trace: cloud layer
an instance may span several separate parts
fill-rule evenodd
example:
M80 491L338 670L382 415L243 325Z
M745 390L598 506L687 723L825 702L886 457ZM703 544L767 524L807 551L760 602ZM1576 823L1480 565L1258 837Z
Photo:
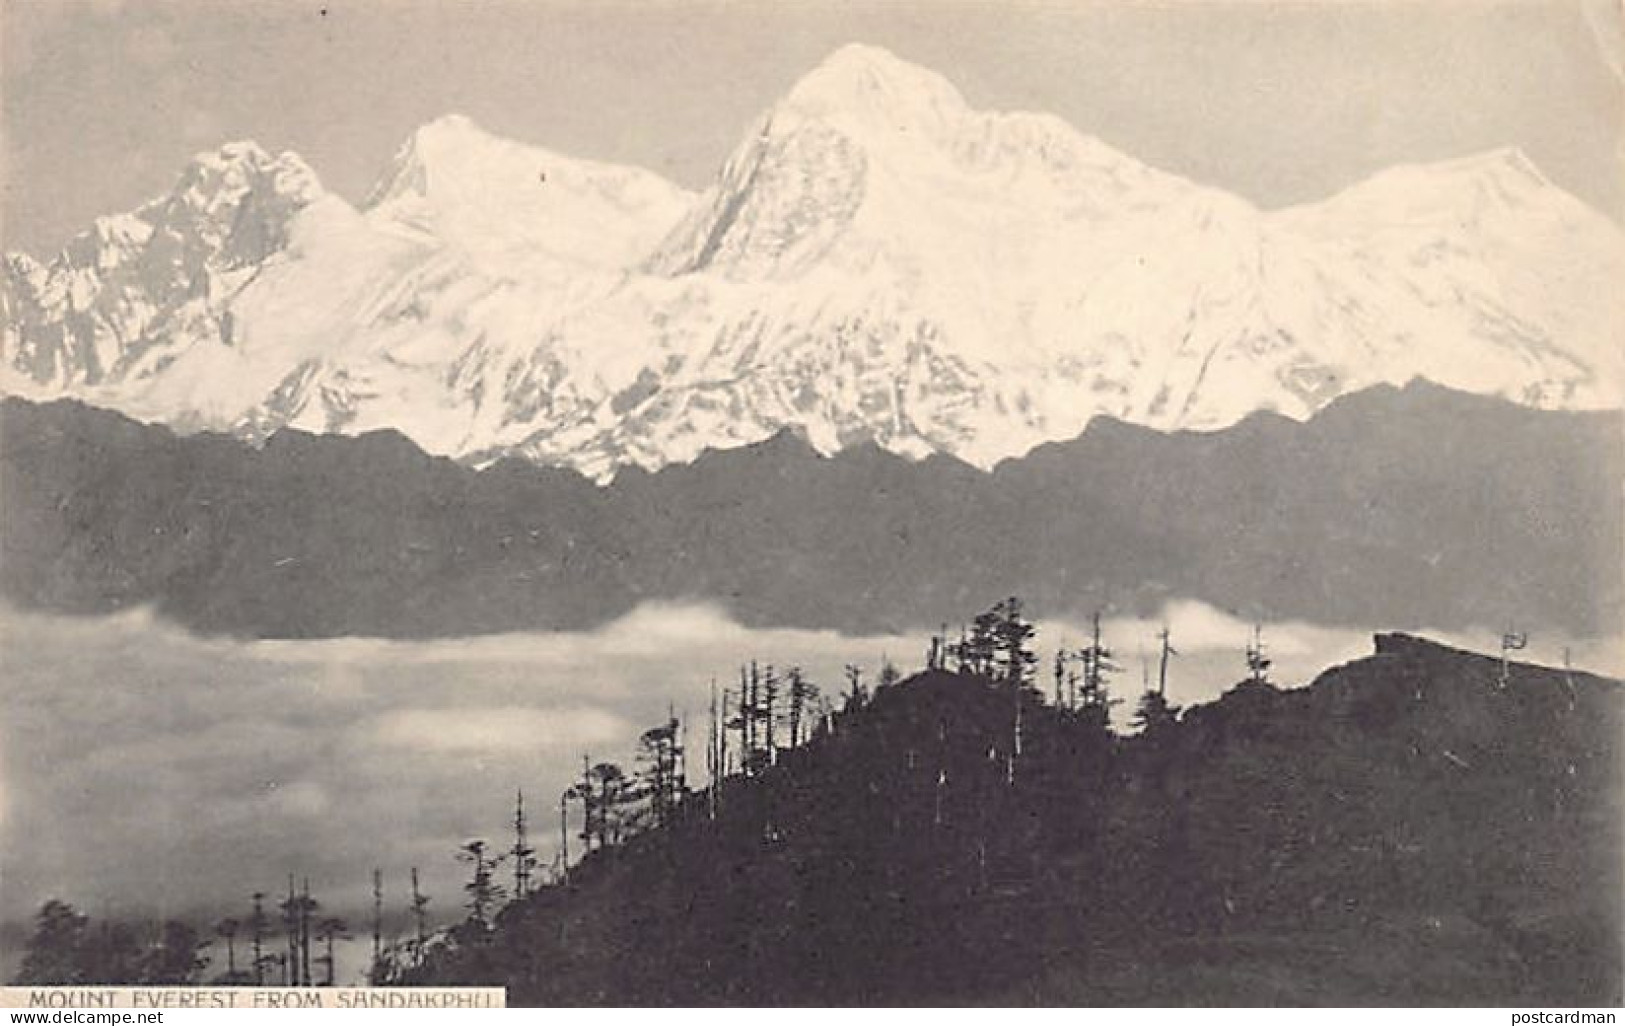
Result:
M586 754L631 764L637 735L672 709L692 716L691 736L698 751L712 678L726 685L744 659L801 666L828 692L839 691L842 665L854 661L873 674L887 657L906 671L922 663L925 637L850 638L822 631L748 631L709 607L648 606L596 632L522 634L417 642L367 640L243 641L197 637L145 613L80 619L0 612L0 923L26 917L45 897L60 896L99 916L122 910L216 916L245 910L252 890L279 891L289 872L308 877L326 905L363 923L374 865L385 870L387 902L402 906L407 870L417 865L440 915L454 914L462 877L451 853L466 838L482 836L504 844L514 791L525 788L544 860L555 850L557 798ZM1126 720L1144 673L1155 673L1156 634L1166 623L1181 654L1170 669L1170 697L1180 705L1210 700L1241 677L1251 625L1198 602L1175 602L1153 619L1108 618L1102 626L1123 670L1115 684ZM1369 652L1368 633L1288 623L1263 628L1279 682L1304 684L1325 667ZM1085 623L1040 623L1041 688L1057 642L1076 649L1088 637ZM1576 665L1618 671L1618 643L1573 647ZM1531 657L1556 663L1570 641L1537 637ZM1485 651L1495 636L1440 638Z

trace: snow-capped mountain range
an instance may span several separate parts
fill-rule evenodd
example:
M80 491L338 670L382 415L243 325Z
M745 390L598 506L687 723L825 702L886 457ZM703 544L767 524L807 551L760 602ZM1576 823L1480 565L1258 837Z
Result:
M1097 413L1161 428L1218 428L1261 408L1301 419L1347 391L1416 378L1547 408L1618 406L1625 327L1616 290L1625 277L1625 235L1511 150L1384 172L1320 203L1273 211L1143 165L1049 115L972 111L946 79L870 46L838 50L757 121L706 192L696 195L645 171L578 160L489 135L463 117L445 117L415 131L360 209L325 191L300 158L239 142L195 158L169 195L95 224L48 264L11 253L0 286L0 387L33 398L68 395L182 429L219 428L258 438L284 425L343 434L394 427L428 450L481 463L506 455L575 467L601 479L626 463L657 467L794 428L825 453L865 439L911 457L941 450L983 467L1049 440L1072 437Z

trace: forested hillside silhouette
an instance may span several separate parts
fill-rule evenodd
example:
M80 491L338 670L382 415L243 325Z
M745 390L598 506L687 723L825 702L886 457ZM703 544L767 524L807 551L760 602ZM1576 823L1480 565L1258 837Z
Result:
M934 639L926 671L869 688L855 672L800 744L776 747L763 736L763 669L748 667L707 731L707 764L734 768L712 787L666 791L676 722L645 747L642 765L667 767L625 791L643 825L610 828L616 802L605 780L632 778L591 766L565 799L587 807L579 862L544 886L520 889L495 917L476 915L382 975L398 982L502 983L515 1003L842 1004L955 1002L1425 1004L1608 1003L1620 1000L1621 796L1617 778L1625 694L1615 681L1462 652L1404 634L1377 635L1375 655L1328 671L1306 689L1276 688L1261 638L1238 657L1239 683L1214 704L1177 710L1154 678L1137 700L1137 732L1121 737L1109 727L1116 664L1100 637L1039 673L1018 601L992 609L962 640Z
M814 683L798 668L750 662L714 689L705 715L652 724L622 761L584 754L579 778L557 795L516 794L512 820L450 852L467 870L462 895L424 895L412 870L409 904L385 909L382 875L374 870L371 929L327 915L308 882L287 877L285 896L253 892L249 908L202 931L184 923L95 923L57 899L42 907L19 982L221 982L316 985L335 983L334 943L370 934L372 983L503 985L512 1004L789 1005L980 1003L1099 1004L1611 1004L1621 1000L1622 794L1618 785L1625 691L1612 679L1513 661L1524 636L1505 635L1499 657L1477 655L1404 634L1377 634L1374 655L1328 670L1306 688L1278 688L1262 633L1237 650L1237 683L1213 703L1179 710L1166 697L1173 637L1132 682L1098 623L1085 645L1041 661L1024 605L1014 597L930 641L921 672L848 666L842 680ZM1114 706L1132 703L1132 730L1114 730Z

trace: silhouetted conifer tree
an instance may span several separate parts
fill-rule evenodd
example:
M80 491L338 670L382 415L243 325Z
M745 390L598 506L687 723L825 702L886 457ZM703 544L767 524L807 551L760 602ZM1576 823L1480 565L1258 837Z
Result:
M287 966L287 981L290 986L299 986L302 982L300 974L301 958L300 932L302 907L295 885L295 876L290 873L288 877L287 897L279 906L287 948L285 965Z
M383 963L383 934L382 930L383 900L382 869L375 867L372 874L373 911L371 924L372 954L368 979L371 984L379 984Z
M604 833L600 826L602 810L602 803L598 792L597 779L590 756L585 754L582 758L582 775L570 791L570 795L580 801L582 808L582 826L579 836L583 843L583 858L594 850L595 840L602 844Z
M966 672L990 678L995 674L995 661L998 648L998 636L1001 615L997 605L974 618L968 638L962 644L964 661L966 665Z
M1246 649L1246 663L1250 679L1255 684L1268 684L1268 672L1273 662L1266 656L1263 642L1261 625L1255 624L1252 637Z
M487 843L481 839L475 839L465 843L457 853L458 860L470 865L470 880L463 888L467 896L465 906L468 912L466 924L481 932L489 930L494 910L501 901L502 889L495 879L495 871L501 859L489 855Z
M666 722L643 732L639 742L639 760L645 765L644 774L650 800L650 809L655 825L664 826L669 823L680 799L678 780L678 765L680 750L678 741L680 725L678 719L673 714Z
M314 927L315 938L323 945L323 954L316 959L323 969L323 987L334 987L336 980L335 940L350 939L348 926L344 920L336 917L328 917L320 920Z
M863 681L863 671L861 667L855 664L845 664L844 671L848 686L843 711L847 713L858 711L868 704L869 692Z
M979 626L985 617L990 617L990 638L991 650L986 654L987 665L984 673L997 675L999 679L1014 686L1025 685L1031 681L1037 658L1029 646L1036 633L1035 627L1025 618L1023 604L1019 598L1012 596L998 603L978 620Z
M897 667L887 658L883 658L877 681L877 688L886 688L896 685L901 679L901 674Z
M1511 653L1526 648L1528 643L1528 634L1509 629L1502 633L1500 640L1500 656L1497 686L1503 690L1511 684ZM1565 661L1569 657L1565 649Z
M1121 668L1114 661L1114 653L1104 645L1099 612L1095 612L1092 619L1091 643L1078 654L1083 667L1078 694L1078 710L1085 722L1102 729L1109 725L1111 708L1115 703L1110 694L1109 678Z
M530 894L533 874L536 867L535 849L528 844L528 825L524 804L523 792L519 789L516 793L516 801L513 822L514 840L508 854L512 864L514 881L513 890L513 900L522 900Z
M1134 726L1147 736L1153 736L1163 728L1176 720L1178 709L1167 702L1166 697L1155 691L1148 690L1142 694L1134 719Z
M263 949L264 938L269 925L269 920L264 908L264 902L267 895L263 892L254 892L251 897L252 905L249 921L251 944L253 978L256 985L264 985L265 981L266 954Z
M30 938L22 964L15 979L17 984L62 985L108 982L112 980L92 980L86 976L83 956L88 932L88 918L76 911L72 905L53 899L45 902L35 917L35 929Z
M581 835L587 851L606 848L620 841L625 831L626 804L631 796L626 774L618 764L607 762L588 764L585 759L583 778L577 785L577 795L583 805L583 829Z
M299 902L300 963L300 970L304 985L309 986L313 984L311 949L312 939L313 916L320 906L318 902L311 896L309 879L304 877Z
M221 920L215 925L215 934L225 941L227 958L227 969L225 979L229 982L235 982L237 975L235 944L241 925L237 919L228 917Z
M427 947L427 908L431 899L421 891L418 868L414 866L410 871L410 910L413 918L415 930L413 950L415 964L421 964Z
M796 747L805 742L811 733L807 725L810 716L815 717L819 699L819 690L805 675L799 667L792 667L788 673L790 712L791 746Z
M944 622L941 626L939 633L933 634L929 640L926 657L926 669L931 671L942 670L946 669L951 646L948 641L948 631L947 626Z

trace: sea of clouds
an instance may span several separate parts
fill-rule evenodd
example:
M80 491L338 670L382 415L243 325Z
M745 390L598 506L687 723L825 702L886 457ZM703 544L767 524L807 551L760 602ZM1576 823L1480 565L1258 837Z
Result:
M673 710L689 719L695 778L700 775L711 682L731 683L742 660L800 667L829 694L841 690L843 665L860 664L871 680L886 659L907 673L923 664L928 635L853 637L820 631L745 629L711 606L650 605L598 630L413 641L365 639L257 640L200 637L143 611L91 619L0 610L0 915L14 950L18 927L46 897L62 897L91 914L245 915L252 891L283 891L289 872L307 878L323 903L362 927L370 916L370 871L379 866L398 925L409 870L416 865L441 917L455 916L463 874L452 853L469 837L507 844L514 794L523 788L532 811L533 835L545 863L558 847L558 799L586 756L633 764L637 735ZM1180 654L1170 668L1169 697L1179 706L1212 700L1245 674L1242 654L1254 626L1199 602L1180 601L1149 619L1105 618L1102 631L1122 668L1114 684L1124 725L1143 681L1156 672L1157 633L1166 625ZM1281 622L1262 626L1277 683L1306 684L1321 670L1370 652L1369 631ZM1622 646L1550 636L1533 636L1527 657L1559 664L1566 648L1577 666L1619 673ZM1048 693L1054 647L1086 644L1087 623L1040 621L1038 685ZM1482 651L1494 650L1497 633L1430 636Z

